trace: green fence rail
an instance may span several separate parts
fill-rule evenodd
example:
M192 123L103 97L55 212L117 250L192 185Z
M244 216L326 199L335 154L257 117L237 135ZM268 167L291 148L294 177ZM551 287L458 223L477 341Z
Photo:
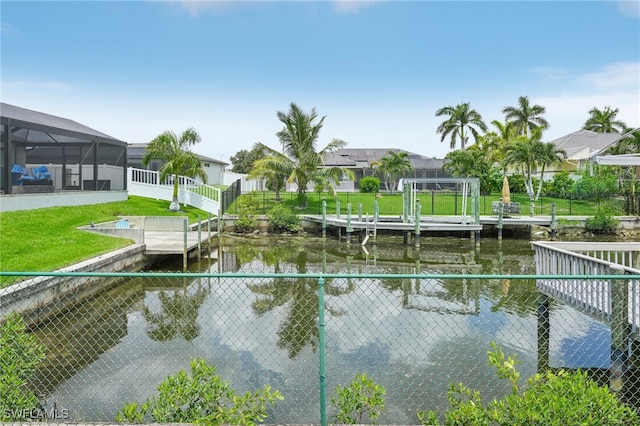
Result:
M0 291L0 312L5 321L11 311L22 311L31 333L44 348L45 357L28 383L40 402L39 419L53 417L69 423L112 422L127 402L141 402L157 394L156 388L164 378L188 367L191 359L202 358L217 368L216 372L240 394L270 385L285 397L268 410L267 424L325 424L334 422L339 408L334 404L337 388L349 385L356 375L364 374L386 389L385 406L378 424L418 424L417 411L434 410L442 416L447 407L447 391L450 383L462 383L481 392L487 401L510 393L510 384L498 379L486 359L493 341L508 355L517 355L523 379L545 369L585 369L600 385L609 386L616 379L616 396L635 408L640 407L640 349L638 337L631 333L623 367L612 368L611 328L580 308L542 294L538 282L580 282L585 286L605 280L615 283L623 280L632 289L627 303L640 304L640 277L615 275L415 274L330 274L316 271L305 273L78 273L0 272L0 277L18 277L22 280ZM48 279L61 290L76 280L95 291L44 298L30 290ZM16 420L33 420L33 411L2 408Z

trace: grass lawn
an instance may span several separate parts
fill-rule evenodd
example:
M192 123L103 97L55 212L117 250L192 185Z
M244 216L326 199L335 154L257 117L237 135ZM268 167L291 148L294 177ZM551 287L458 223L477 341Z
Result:
M24 211L0 213L0 271L25 271L32 272L53 270L132 244L130 240L101 235L77 229L77 227L87 225L92 221L96 223L115 220L120 216L169 216L173 215L188 216L190 223L196 222L199 214L202 220L208 216L206 212L190 207L183 207L183 211L175 213L168 211L169 201L130 196L127 201L84 206L56 207Z

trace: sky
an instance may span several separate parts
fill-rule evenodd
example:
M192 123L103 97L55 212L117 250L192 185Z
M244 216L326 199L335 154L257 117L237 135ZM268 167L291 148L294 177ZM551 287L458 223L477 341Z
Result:
M276 112L287 112L292 102L325 118L316 147L321 150L334 138L345 140L348 148L398 148L425 156L442 158L450 151L449 138L442 142L436 128L447 118L434 115L439 108L468 102L488 124L494 120L504 121L503 107L517 106L520 95L547 109L544 116L551 125L542 138L547 142L581 129L592 108L619 108L618 119L635 128L640 126L640 1L602 1L454 1L336 0L314 1L18 1L0 1L1 102L71 119L128 143L148 142L168 129L178 134L193 126L203 139L193 150L200 154L229 163L231 156L260 142L278 150L280 146L276 133L283 128Z

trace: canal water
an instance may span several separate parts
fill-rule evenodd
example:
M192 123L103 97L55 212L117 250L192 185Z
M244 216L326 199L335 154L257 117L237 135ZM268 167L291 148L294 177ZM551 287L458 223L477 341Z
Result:
M529 239L483 239L477 247L470 239L449 237L423 238L420 250L403 244L401 239L381 236L364 247L333 239L285 237L225 237L220 248L190 267L190 272L299 274L318 273L387 274L379 278L326 280L327 402L335 395L335 387L347 385L356 374L364 373L386 388L386 408L378 423L417 424L416 410L444 410L447 405L446 392L450 383L460 382L480 391L485 400L504 395L511 388L486 364L490 342L496 342L507 354L517 354L523 379L536 373L537 364L537 294L534 280L391 279L389 274L534 274L536 269ZM252 391L268 384L282 392L285 398L272 409L267 423L315 423L319 422L318 311L317 280L283 276L276 278L137 278L122 280L112 289L33 331L46 347L47 358L39 370L35 385L47 405L68 410L73 421L111 422L125 402L142 401L155 393L156 386L167 376L188 367L190 360L198 356L217 366L217 372L239 392ZM550 367L609 368L609 328L559 302L551 302ZM181 258L156 266L155 271L181 271Z

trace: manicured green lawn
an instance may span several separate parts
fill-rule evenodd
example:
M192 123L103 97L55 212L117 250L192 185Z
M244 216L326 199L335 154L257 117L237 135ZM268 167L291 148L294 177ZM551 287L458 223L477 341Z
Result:
M169 203L165 201L131 196L128 201L82 206L45 208L35 210L0 213L0 271L49 271L75 263L97 255L130 245L132 241L92 233L77 229L77 227L87 225L92 221L96 223L115 220L120 216L134 216L138 215L153 216L169 216L173 215L188 216L191 223L196 221L199 214L203 220L207 217L207 212L185 206L183 212L173 213L168 210Z

